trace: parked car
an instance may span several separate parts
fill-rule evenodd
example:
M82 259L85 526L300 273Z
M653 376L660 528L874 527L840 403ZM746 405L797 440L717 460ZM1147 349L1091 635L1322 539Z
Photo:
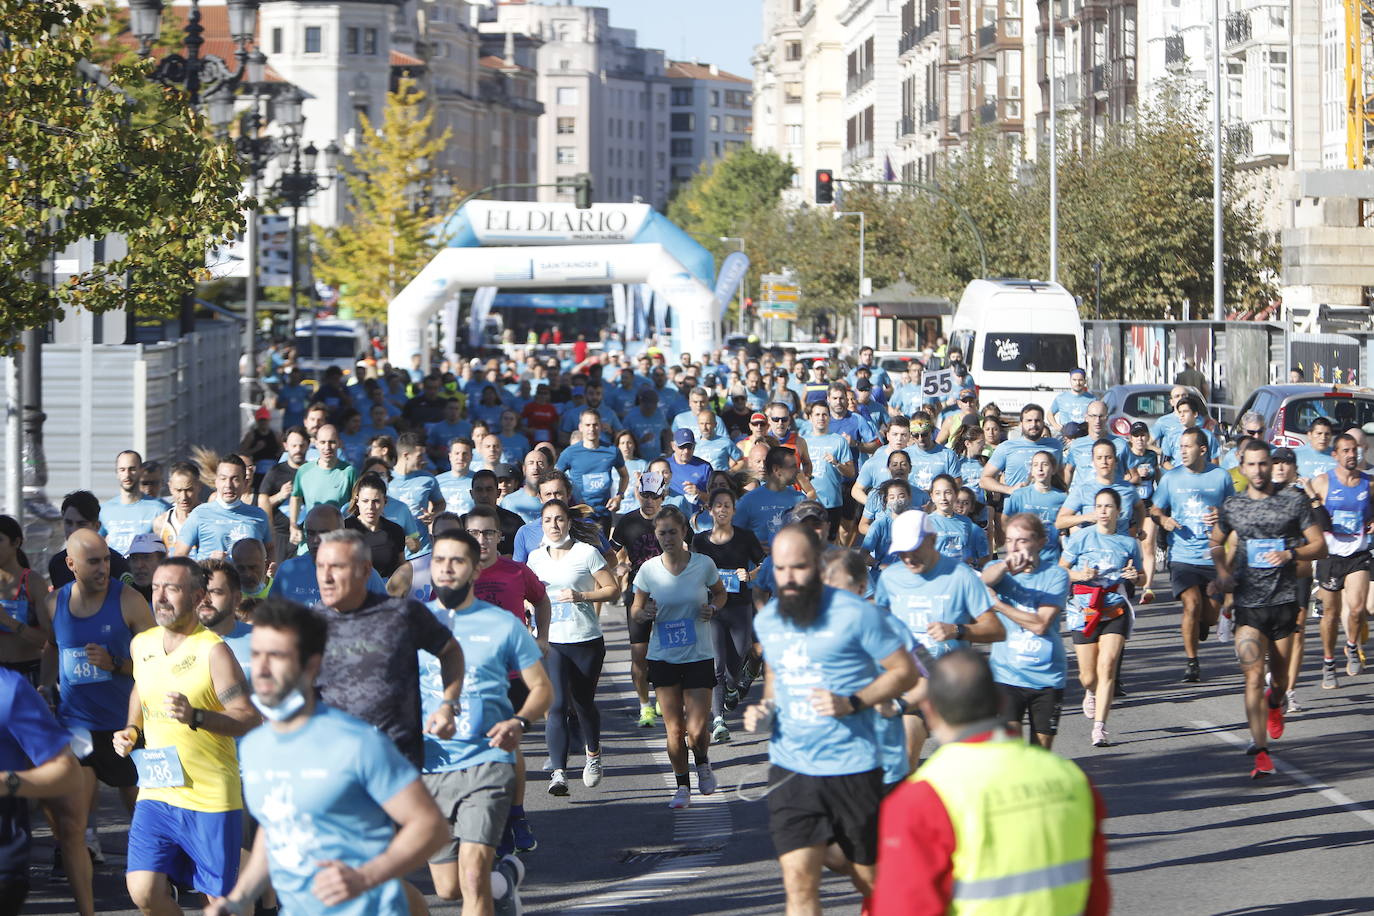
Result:
M1174 385L1159 383L1117 385L1110 388L1101 396L1108 409L1108 428L1116 435L1126 437L1133 422L1143 422L1152 428L1158 419L1171 411L1169 395ZM1218 425L1209 407L1205 427L1219 433ZM1190 386L1186 386L1191 393L1205 401L1200 391Z
M1363 426L1374 421L1374 390L1358 387L1309 384L1279 384L1263 386L1253 392L1242 407L1239 416L1248 411L1255 411L1265 419L1267 441L1276 446L1295 448L1307 444L1306 433L1312 421L1321 416L1330 418L1335 424L1338 432L1355 425Z

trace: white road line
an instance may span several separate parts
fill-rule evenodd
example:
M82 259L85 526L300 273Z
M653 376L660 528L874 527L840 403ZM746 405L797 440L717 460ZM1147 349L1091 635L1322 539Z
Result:
M1277 770L1289 776L1309 789L1321 795L1337 806L1342 808L1369 824L1374 825L1374 813L1361 805L1339 790L1327 785L1294 765L1275 759L1274 764ZM1214 735L1224 741L1242 749L1249 745L1248 737L1244 739L1214 723L1203 720L1192 720L1195 726Z
M621 912L651 903L668 894L677 893L719 862L733 834L733 820L728 791L723 784L712 796L704 796L694 791L690 808L674 811L667 809L669 795L665 794L660 803L663 815L671 818L673 825L673 846L709 850L668 859L643 874L616 883L613 888L563 907L563 912ZM671 791L677 787L663 742L663 732L656 728L642 733L641 739L651 752L650 756L661 769L665 785ZM603 670L603 678L608 675L618 684L629 684L629 664L625 663ZM621 703L632 703L637 710L638 701L631 688L622 688L614 698Z

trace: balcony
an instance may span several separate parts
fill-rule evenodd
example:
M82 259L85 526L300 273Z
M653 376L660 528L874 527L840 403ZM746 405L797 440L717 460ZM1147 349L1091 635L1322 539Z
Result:
M1251 41L1252 37L1251 21L1248 12L1240 12L1229 15L1225 18L1225 45L1228 50L1233 50Z
M1098 64L1093 67L1090 72L1090 78L1091 92L1096 96L1105 97L1108 89L1108 82L1106 74L1106 66L1103 64Z
M873 81L875 74L875 67L869 66L862 71L848 75L846 87L848 94L852 95L861 88Z
M917 32L913 29L905 32L900 36L898 49L900 56L915 48L919 40L917 37Z
M1164 37L1165 49L1165 59L1166 67L1176 70L1183 68L1187 58L1184 37L1180 35L1172 35Z
M997 28L995 24L979 27L976 32L976 48L981 49L991 46L997 41Z
M1240 160L1249 157L1253 144L1253 134L1249 124L1233 124L1226 127L1224 140L1226 151Z
M1252 165L1286 161L1291 154L1287 119L1283 117L1250 118L1244 123L1228 125L1225 130L1225 143L1227 151L1243 163Z
M916 43L918 44L926 38L935 33L939 30L939 21L937 12L932 8L928 15L916 26Z
M847 150L842 156L842 164L847 170L872 158L873 154L873 144L872 140L866 140Z
M997 120L998 112L998 106L996 100L980 105L978 109L978 117L980 125L987 125Z
M917 130L917 125L916 118L910 114L897 121L896 130L896 135L898 140L910 137L916 134Z
M939 120L939 105L935 102L926 102L920 110L920 120L923 125L931 124Z

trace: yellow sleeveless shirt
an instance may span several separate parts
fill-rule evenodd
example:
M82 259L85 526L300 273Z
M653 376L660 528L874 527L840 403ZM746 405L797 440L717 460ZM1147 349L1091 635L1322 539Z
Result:
M155 749L175 746L184 772L184 786L172 788L140 788L139 800L157 800L179 808L212 813L242 809L242 797L235 739L201 729L194 730L167 715L163 702L168 692L182 693L194 708L218 712L225 710L214 689L210 667L210 652L223 641L218 635L200 626L169 654L163 650L164 628L155 626L135 636L130 649L134 664L134 678L142 708L146 748Z

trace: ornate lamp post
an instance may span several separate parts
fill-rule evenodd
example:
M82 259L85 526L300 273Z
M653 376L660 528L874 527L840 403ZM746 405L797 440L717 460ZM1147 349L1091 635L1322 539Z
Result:
M294 337L298 311L298 282L297 265L299 222L299 210L309 202L317 192L328 188L336 177L341 147L332 140L324 150L324 175L317 174L320 151L312 142L301 148L298 138L295 143L278 151L281 173L275 192L292 210L290 234L291 256L290 267L291 277L289 315L289 333Z

